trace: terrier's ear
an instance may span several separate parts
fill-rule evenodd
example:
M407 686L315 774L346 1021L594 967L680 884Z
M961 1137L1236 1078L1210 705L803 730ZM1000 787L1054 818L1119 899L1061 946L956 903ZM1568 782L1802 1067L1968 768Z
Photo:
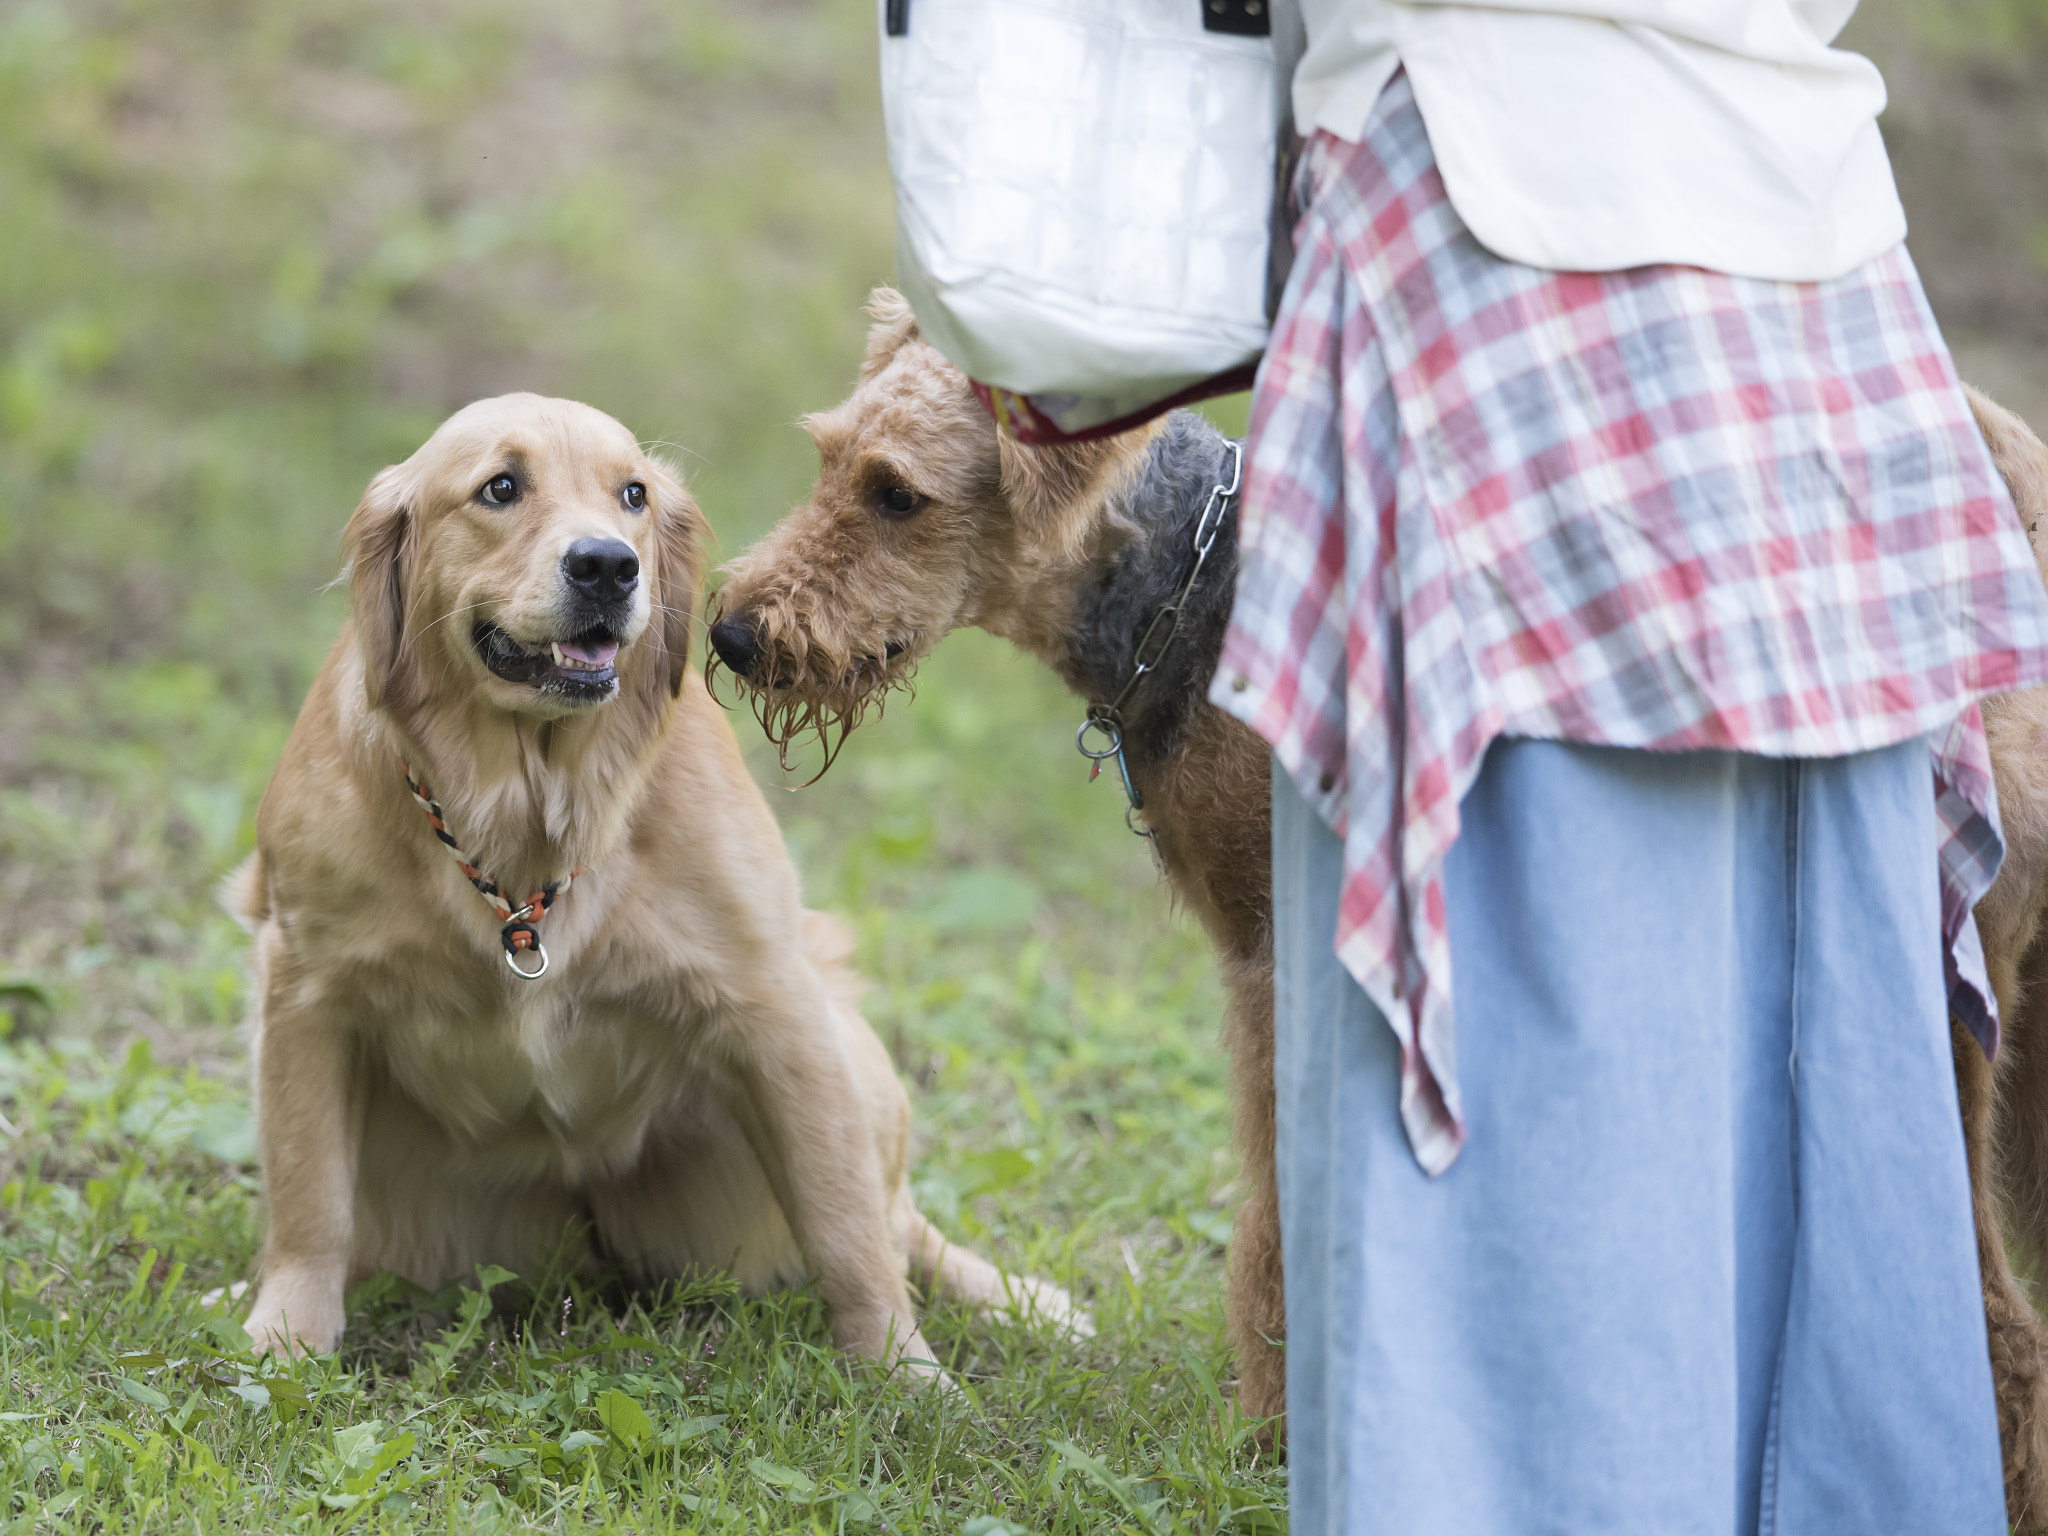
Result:
M658 568L653 593L666 664L665 679L671 697L678 695L689 665L691 632L700 577L705 528L702 516L674 466L655 460L652 479Z
M394 689L405 649L404 594L407 557L415 521L403 494L402 466L389 466L373 478L343 532L343 546L347 567L353 628L363 663L366 694L372 709L383 708Z
M917 321L909 303L899 292L887 286L877 286L869 295L866 311L872 322L868 333L866 355L860 371L860 380L865 381L882 371L906 343L919 337Z
M999 429L997 435L1001 489L1022 533L1035 544L1066 556L1093 520L1093 513L1118 476L1136 462L1136 455L1125 437L1146 437L1146 433L1075 443L1026 446Z

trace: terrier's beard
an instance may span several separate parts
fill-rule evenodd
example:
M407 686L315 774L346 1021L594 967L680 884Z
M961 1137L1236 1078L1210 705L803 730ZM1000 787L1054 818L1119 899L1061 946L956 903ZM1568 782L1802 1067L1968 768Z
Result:
M914 668L898 668L874 655L857 658L828 682L813 676L808 657L792 666L778 657L759 682L733 674L765 736L777 749L779 765L786 778L800 770L790 762L791 748L815 736L823 754L823 762L807 780L787 787L800 790L820 781L832 767L852 730L871 716L880 718L892 690L914 694ZM706 656L705 679L709 689L721 662L714 650Z

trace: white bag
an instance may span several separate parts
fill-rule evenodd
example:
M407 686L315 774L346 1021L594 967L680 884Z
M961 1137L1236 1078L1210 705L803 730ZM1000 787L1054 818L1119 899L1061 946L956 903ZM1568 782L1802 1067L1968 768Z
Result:
M1246 386L1268 336L1267 284L1276 148L1285 102L1271 38L1204 30L1202 0L882 0L881 90L898 213L897 279L927 339L977 383L991 409L1026 441L1104 434L1187 398Z

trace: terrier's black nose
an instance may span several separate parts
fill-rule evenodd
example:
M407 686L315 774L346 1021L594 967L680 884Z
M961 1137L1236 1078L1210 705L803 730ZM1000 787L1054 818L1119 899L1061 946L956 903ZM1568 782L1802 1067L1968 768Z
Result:
M571 584L590 596L601 600L621 597L633 590L639 573L639 560L631 546L620 540L585 538L572 543L562 561L565 577Z
M743 619L729 617L721 620L710 628L709 639L720 658L738 677L747 677L760 661L762 652L757 635L752 625Z

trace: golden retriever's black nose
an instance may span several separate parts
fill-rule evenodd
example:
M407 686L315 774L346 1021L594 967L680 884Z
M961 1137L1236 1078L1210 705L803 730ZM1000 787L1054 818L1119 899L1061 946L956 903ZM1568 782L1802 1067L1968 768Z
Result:
M751 624L740 618L726 618L711 627L708 637L720 658L733 673L741 677L748 676L761 659L761 650L755 630Z
M591 597L602 600L619 598L633 590L639 573L639 560L631 546L617 539L580 539L571 544L563 559L564 574L571 584Z

